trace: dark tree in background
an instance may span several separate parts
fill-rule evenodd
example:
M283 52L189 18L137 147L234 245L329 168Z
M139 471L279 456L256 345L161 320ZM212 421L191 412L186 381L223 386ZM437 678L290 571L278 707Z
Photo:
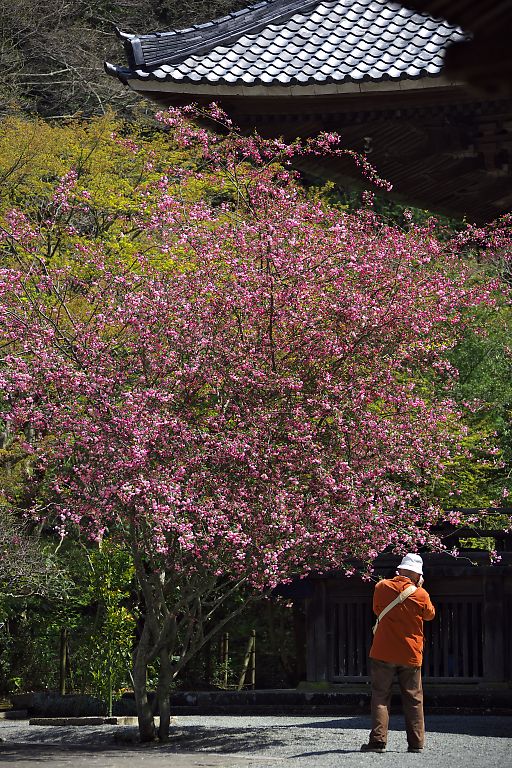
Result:
M244 0L190 0L186 3L168 0L75 0L71 3L67 0L12 0L0 4L0 114L23 111L49 117L103 114L109 107L128 113L141 103L140 98L104 74L103 63L106 59L123 61L123 51L114 33L114 26L133 33L145 33L183 27L215 18L248 5Z

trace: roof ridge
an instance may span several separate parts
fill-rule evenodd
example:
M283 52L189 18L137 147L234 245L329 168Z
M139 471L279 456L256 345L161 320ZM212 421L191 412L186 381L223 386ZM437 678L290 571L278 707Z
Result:
M117 35L123 39L127 55L136 67L157 67L165 61L172 63L178 60L185 52L189 55L206 52L222 41L228 43L244 34L254 34L278 19L282 22L299 12L306 12L326 0L262 0L260 2L205 23L193 25L184 29L175 29L164 32L149 33L144 35L128 35L119 30ZM156 58L149 63L142 50L142 41L146 42L153 38L157 40L167 39L167 44L172 46L173 38L177 41L175 49L163 59ZM242 16L248 16L246 25L239 22ZM232 21L236 20L236 27L230 28ZM196 32L202 33L199 37Z

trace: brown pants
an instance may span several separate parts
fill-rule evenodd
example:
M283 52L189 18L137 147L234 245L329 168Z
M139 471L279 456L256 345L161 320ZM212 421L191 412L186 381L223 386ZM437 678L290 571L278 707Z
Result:
M370 742L376 742L387 743L391 689L395 673L397 674L401 695L406 727L408 746L415 748L422 748L424 744L425 733L423 707L423 693L420 667L400 666L374 659L370 659L371 663L371 673L372 693L371 706L372 728L370 736Z

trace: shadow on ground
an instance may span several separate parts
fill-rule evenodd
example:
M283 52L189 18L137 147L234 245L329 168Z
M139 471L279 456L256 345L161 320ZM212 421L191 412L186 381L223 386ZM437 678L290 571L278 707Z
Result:
M11 766L19 762L50 763L58 759L73 767L73 755L88 754L91 758L91 766L101 765L98 761L100 752L114 756L136 755L140 757L159 754L166 757L187 753L216 756L217 761L221 755L229 756L244 755L253 760L257 757L273 760L276 754L283 755L278 759L291 760L302 758L320 759L328 755L339 756L357 752L361 743L366 740L370 725L369 716L358 716L326 719L304 718L292 723L275 718L273 722L252 722L245 716L243 724L236 725L236 718L230 718L230 725L217 721L208 725L179 724L171 728L170 743L142 745L137 743L137 728L121 726L100 730L87 729L86 733L77 728L37 727L24 733L21 742L17 741L15 729L7 736L8 740L0 744L0 762ZM434 715L427 718L427 732L434 734L455 734L463 738L467 736L494 739L509 739L512 732L512 718L490 716L450 716ZM404 733L404 721L400 715L392 715L389 730Z
M252 728L216 728L213 732L212 728L197 726L181 727L172 734L168 745L160 745L160 749L176 750L176 748L187 750L229 753L257 753L286 745L288 741L284 736L283 730L286 726L281 727L277 725Z
M137 751L158 750L163 753L168 752L187 751L233 753L250 753L266 752L286 744L286 740L279 737L278 728L266 726L259 728L215 728L200 726L178 727L171 729L169 742L164 744L157 743L140 745L137 741L137 729L126 728L108 733L96 733L89 731L87 734L56 726L51 728L34 728L34 732L25 734L22 741L6 741L0 745L0 761L6 762L1 757L14 749L29 753L39 748L43 754L47 751L58 751L62 753L79 752L118 751L129 748ZM49 742L53 735L54 741Z
M453 734L463 734L480 737L510 738L512 733L512 717L497 717L492 715L476 716L462 715L458 716L452 715L448 716L434 715L426 717L426 732ZM366 716L336 718L331 720L322 720L282 726L284 728L319 729L351 729L367 731L370 727L370 718ZM404 730L404 720L399 714L390 718L390 730ZM279 729L278 723L275 729Z

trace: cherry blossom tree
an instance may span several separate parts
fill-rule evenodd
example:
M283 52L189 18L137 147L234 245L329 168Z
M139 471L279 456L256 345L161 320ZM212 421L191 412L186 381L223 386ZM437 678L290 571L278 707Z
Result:
M492 286L473 278L451 242L439 242L432 224L403 231L379 221L368 209L351 215L308 197L286 164L295 153L343 153L336 136L325 135L304 147L231 134L220 138L190 126L180 112L161 116L177 142L200 149L200 164L175 168L148 184L145 200L129 223L141 232L139 251L117 252L88 237L88 197L72 169L55 190L53 211L36 224L13 210L4 225L0 313L3 331L0 379L10 431L49 479L54 513L62 533L75 524L94 538L113 537L131 549L144 601L144 621L134 660L133 677L142 740L154 739L155 729L145 681L148 665L158 664L159 738L166 739L169 728L169 685L174 676L221 625L215 618L228 597L248 586L258 594L295 575L328 569L351 569L355 557L368 565L385 547L414 547L431 541L429 528L441 515L426 493L430 479L441 472L461 433L460 418L449 391L454 372L444 358L463 331L472 307L492 301ZM60 251L48 247L59 239Z

